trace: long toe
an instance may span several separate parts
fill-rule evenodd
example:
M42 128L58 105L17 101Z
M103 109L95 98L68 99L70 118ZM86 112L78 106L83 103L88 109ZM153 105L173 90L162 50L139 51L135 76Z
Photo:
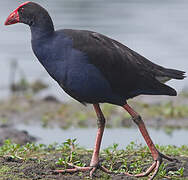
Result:
M96 166L81 167L71 164L73 163L69 163L67 164L73 168L57 170L56 170L53 172L58 173L69 173L82 172L86 172L88 171L91 178L93 177L94 172L98 169L99 169L104 172L108 174L115 174L115 173L100 165L99 164Z
M162 158L167 160L170 161L179 162L179 160L175 158L170 157L159 152L159 154Z
M160 165L162 161L156 161L156 165L154 171L154 172L150 178L149 176L149 180L153 180L154 178L157 174L159 170Z
M60 173L71 173L77 172L81 171L79 172L91 171L92 169L92 167L76 167L72 168L63 170L56 170L53 172Z
M158 159L157 161L154 161L152 165L144 172L139 174L133 175L134 174L124 173L124 174L128 176L133 176L138 178L143 177L145 177L152 173L154 170L154 172L150 178L149 176L149 180L151 180L156 176L158 171L159 171L159 168L161 163Z
M139 178L140 177L144 177L150 175L152 173L153 173L149 178L149 180L153 180L157 174L159 170L161 164L164 158L165 159L166 159L170 161L174 161L177 162L178 160L174 158L169 157L159 152L158 159L159 160L155 160L151 166L144 172L139 174L133 175L128 173L124 173L125 175L137 177Z

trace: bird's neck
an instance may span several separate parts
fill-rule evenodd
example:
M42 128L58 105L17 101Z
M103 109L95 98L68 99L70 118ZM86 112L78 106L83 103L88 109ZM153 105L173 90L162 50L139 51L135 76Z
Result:
M31 36L33 41L34 40L42 38L48 36L48 37L52 35L54 31L54 26L51 18L50 17L49 15L47 18L46 18L42 21L36 21L30 26L31 32Z

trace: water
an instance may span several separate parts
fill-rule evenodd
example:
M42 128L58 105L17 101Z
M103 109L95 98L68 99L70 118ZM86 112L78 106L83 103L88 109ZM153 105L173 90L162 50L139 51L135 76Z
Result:
M110 0L97 0L93 1L85 0L44 0L35 0L39 3L46 8L47 8L53 19L56 29L64 28L87 29L102 33L120 41L151 60L156 63L169 67L187 71L188 69L188 53L187 49L188 45L188 25L187 21L188 13L188 1L186 0L173 0L157 0L126 0L128 1L118 0L114 1ZM31 81L40 78L50 85L49 94L53 94L64 99L68 97L48 75L44 69L35 58L31 50L30 39L30 31L28 27L22 24L5 27L3 24L10 12L15 9L18 5L25 1L19 1L8 0L4 1L0 1L0 13L1 11L0 21L0 98L5 97L9 94L7 90L9 84L10 74L10 62L15 59L18 60L20 68L16 78L19 78L19 74L25 74L28 80ZM173 81L169 83L179 90L179 91L186 86L188 86L188 78L183 81Z
M87 148L93 148L94 143L97 129L75 129L73 128L66 130L61 129L57 127L55 128L43 128L39 126L35 126L33 125L27 126L22 124L17 126L17 129L21 130L25 130L27 131L32 135L39 138L38 142L36 143L51 144L55 142L60 143L64 142L68 139L70 138L72 139L76 138L77 140L76 142L81 146ZM106 148L114 143L118 143L119 144L118 148L124 148L133 141L137 144L143 143L141 144L145 145L145 144L144 140L138 130L139 129L133 128L108 129L106 127L104 134L102 142L102 148ZM188 143L184 137L187 137L188 133L188 131L184 130L174 130L171 134L167 134L162 130L149 129L149 132L155 144L164 145L174 145L179 146L184 145L188 145Z

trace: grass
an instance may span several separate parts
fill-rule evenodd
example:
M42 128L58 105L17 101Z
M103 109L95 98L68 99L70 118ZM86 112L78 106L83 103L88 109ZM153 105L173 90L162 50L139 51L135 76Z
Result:
M72 163L76 165L81 166L89 165L90 159L93 151L79 147L76 143L76 139L69 139L61 144L52 144L47 146L42 144L27 144L23 146L17 144L13 144L10 140L6 140L4 144L0 149L1 168L0 169L0 177L4 177L8 174L10 178L12 174L15 178L14 179L23 177L23 179L27 177L36 176L40 177L40 173L36 170L41 167L42 171L46 172L46 179L48 174L52 174L51 172L53 169L64 168L68 167L67 163ZM118 144L114 144L111 146L101 151L100 156L102 160L102 165L113 171L117 173L130 172L128 173L134 174L141 173L145 169L151 165L152 161L151 155L148 148L144 146L138 145L132 142L127 146L125 150L118 149ZM188 146L185 145L180 147L170 146L161 146L157 145L157 148L163 153L170 156L174 156L182 161L173 169L169 170L169 165L167 161L161 164L157 179L167 178L172 179L186 179L184 176L188 179L188 175L184 174L184 170L188 167L185 166L186 162L188 159ZM103 179L110 179L112 176L100 172L99 177ZM81 173L77 173L76 176L88 177L88 174ZM29 166L31 167L32 175L30 174L28 175L26 170ZM67 173L63 176L69 176ZM57 175L53 175L54 179ZM74 178L74 173L71 177Z
M140 104L141 107L143 107L143 111L145 111L145 113L152 117L160 117L158 116L165 118L174 118L176 119L188 117L188 105L175 105L172 101L168 101L170 102L166 102L161 104L147 105L149 104Z
M40 119L40 122L43 127L51 127L55 124L64 129L71 127L79 127L83 128L88 127L96 127L96 118L97 118L92 106L84 107L80 104L75 102L65 103L63 104L57 101L53 101L37 100L32 97L27 96L23 97L13 97L9 99L0 101L0 123L2 124L11 123L12 119L16 119L24 121L24 123L30 123L33 121ZM156 104L151 104L145 103L141 101L131 100L130 103L134 108L143 118L145 122L149 121L149 124L158 127L158 125L169 128L188 128L188 124L178 121L178 126L175 120L182 120L188 117L188 106L186 98L183 98L184 101L182 101L182 96L179 96L179 102L174 101L170 101L170 100ZM117 127L128 127L133 126L134 123L132 121L129 114L122 108L114 105L108 104L101 104L101 107L107 120L106 127L110 128ZM167 129L168 131L171 129Z

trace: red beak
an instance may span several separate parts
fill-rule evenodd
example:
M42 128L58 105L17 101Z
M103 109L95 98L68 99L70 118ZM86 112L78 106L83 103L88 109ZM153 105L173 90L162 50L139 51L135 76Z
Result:
M5 25L9 25L14 24L19 22L19 20L18 9L17 9L10 14L5 22Z

